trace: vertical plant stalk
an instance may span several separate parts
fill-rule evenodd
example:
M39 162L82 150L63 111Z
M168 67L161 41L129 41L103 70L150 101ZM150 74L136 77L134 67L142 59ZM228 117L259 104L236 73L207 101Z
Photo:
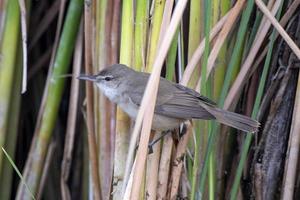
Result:
M172 161L171 165L172 167L170 181L170 194L169 199L176 199L178 191L180 179L182 171L183 163L184 160L183 157L186 151L186 147L188 143L190 137L192 133L192 126L189 122L187 125L187 132L181 139L177 147L176 155L174 161Z
M114 107L112 103L101 93L97 87L94 87L94 114L95 128L96 132L99 155L99 174L101 178L100 180L102 189L101 190L103 199L108 199L110 195L111 191L111 187L113 170L113 161L114 157L113 144L110 139L114 139L114 132L116 131L111 129L111 120L112 116L115 112L113 111ZM95 51L93 60L95 64L94 67L94 74L103 69L111 64L115 63L118 61L111 62L111 44L110 40L111 34L113 15L113 1L102 0L100 1L96 1L96 13L94 21L96 22L95 38L93 38L95 42L93 42Z
M160 162L158 174L158 183L157 198L160 199L166 199L168 184L169 184L168 179L169 181L170 167L171 155L172 153L173 139L171 135L166 135L163 141L162 148L162 150Z
M135 39L134 44L134 66L135 70L140 71L144 71L144 70L146 66L146 39L147 33L148 19L148 11L149 3L145 1L137 1L136 13L135 22L135 31L134 35Z
M200 42L201 37L201 33L203 33L203 27L204 25L202 20L200 20L202 16L206 15L201 12L205 12L203 6L203 2L196 0L192 0L190 4L189 28L188 54L188 62L190 61L192 57L196 50L197 46ZM193 165L192 170L191 191L190 198L194 198L195 191L196 185L197 174L200 157L200 146L204 145L206 136L203 132L200 134L199 123L204 124L204 122L196 122L197 126L194 126L196 133L195 137L194 154L195 158L192 167ZM189 80L188 86L192 88L195 88L199 75L200 77L201 69L200 62L198 62L196 68L191 76Z
M116 185L114 189L115 193L114 194L114 199L122 199L122 194L125 190L124 189L126 184L126 177L124 177L125 168L126 164L126 160L128 149L129 139L130 119L118 106L117 111L116 136L115 143L114 173L114 181ZM127 0L122 3L122 13L120 51L120 63L130 66L132 65L133 53L134 24L133 7L134 9L133 0Z
M287 160L285 168L285 174L282 186L283 190L282 195L282 199L293 199L297 174L297 164L299 159L299 155L300 143L299 144L300 138L300 126L299 121L300 115L299 117L300 111L300 75L298 75L298 81L296 93L295 102L293 112L293 116L290 134L289 138L289 144L287 152L288 152L287 156Z
M44 108L44 111L42 115L41 121L36 128L37 136L36 140L32 143L33 147L32 154L27 160L24 172L24 178L34 194L38 193L40 181L49 144L58 114L59 104L61 100L64 87L65 80L59 76L66 73L70 62L78 28L83 5L83 0L73 0L69 5L69 9L66 18L59 46L54 64L54 68L48 86ZM26 192L24 185L19 185L17 199L29 199L31 198Z
M14 72L12 94L13 97L10 103L9 108L8 124L7 125L9 132L9 136L6 140L4 145L6 150L9 155L11 155L11 159L15 159L15 153L17 149L17 144L16 146L18 131L19 117L21 102L21 94L22 72L22 59L21 46L19 43L18 54L16 64L16 68ZM2 168L0 178L0 199L11 199L11 195L13 184L13 165L9 162L4 162Z
M159 43L162 39L164 32L161 32L163 17L164 10L165 4L165 0L155 0L154 3L154 9L153 20L150 26L150 30L149 32L150 38L148 48L147 57L146 70L147 72L151 72L153 68L154 59L157 54L157 48L158 50L160 44ZM153 155L149 156L148 157L146 169L147 169L145 173L146 175L146 192L149 196L146 198L152 199L156 199L157 193L158 173L160 154L161 149L157 147L156 147L152 149L154 150ZM160 134L156 132L152 132L155 134L153 140L159 136ZM160 142L159 141L157 145L161 146Z
M94 117L93 102L93 87L91 82L86 82L86 87L87 109L87 120L88 138L89 156L89 160L91 172L90 176L92 180L93 196L96 200L101 199L101 190L98 167L98 160L97 147L95 133ZM84 14L85 46L85 68L86 74L93 74L92 65L92 50L91 46L92 42L92 0L87 0L89 1L85 1L84 10Z
M227 65L227 56L230 51L228 48L229 47L228 43L229 39L225 39L217 57L217 61L215 65L212 77L213 90L212 93L212 99L217 102L221 94L222 87L224 82ZM222 196L224 179L223 180L224 164L224 152L220 153L218 151L223 144L223 141L226 145L226 140L218 140L222 143L216 143L214 150L213 156L210 156L210 161L215 165L211 166L216 170L216 176L213 180L215 183L216 192L212 191L214 194L209 196L213 198L216 196ZM227 13L230 8L231 4L231 0L225 0L221 1L217 1L213 7L217 4L218 10L214 11L214 15L213 24L217 23L217 21ZM214 127L216 123L212 123ZM217 161L217 165L216 162L214 162Z
M151 72L154 66L153 67L154 60L157 55L157 49L160 36L160 32L161 28L163 14L165 2L165 0L155 0L154 3L154 10L153 21L150 26L150 31L149 36L150 34L150 39L148 47L147 56L146 70L147 72Z
M114 0L113 5L113 12L111 28L110 41L110 47L111 45L110 54L109 53L110 57L109 64L117 63L119 58L119 48L120 20L120 11L119 13L121 3L120 0ZM111 112L111 119L110 130L111 136L110 141L112 152L111 151L112 156L111 161L112 171L111 178L111 182L113 182L114 164L115 147L116 129L116 109L117 109L116 105L112 105Z
M68 119L67 124L65 141L63 158L61 168L61 178L60 182L62 197L63 200L70 200L71 198L70 191L67 183L69 179L71 167L75 136L76 122L78 109L79 87L79 80L75 77L79 77L80 71L82 64L83 38L83 29L81 25L78 36L77 36L75 49L73 63L73 73L72 71L73 76L71 81L70 98L68 112Z
M150 155L148 155L147 167L146 174L146 188L145 195L149 200L153 200L157 199L157 190L159 186L158 185L158 178L159 170L158 172L159 166L161 149L161 145L162 144L158 143L153 146L153 153ZM155 135L153 139L154 140L161 136L160 135L160 134L156 132L153 132Z
M173 145L173 139L171 134L165 136L163 140L161 156L159 166L158 182L157 199L167 199L167 191L169 184L169 176L171 172L170 164L171 160ZM176 32L173 38L166 60L166 79L175 81L175 67L178 43L178 38L179 28L177 28ZM165 6L163 18L161 27L160 40L160 44L163 37L162 36L165 32L170 22L171 15L174 2L173 0L167 0Z
M155 60L153 65L154 67L149 79L141 104L137 117L134 129L133 136L137 136L139 130L141 126L142 118L144 115L143 127L141 134L141 137L137 154L137 160L136 165L134 169L133 180L133 185L130 197L136 200L140 191L140 187L142 180L145 163L148 147L149 138L150 134L151 126L153 118L154 108L155 103L158 89L159 79L162 67L162 65L167 54L167 51L170 46L178 25L183 14L187 2L186 0L182 0L177 3L172 19L163 39L157 54L158 55ZM147 111L147 115L144 116L146 111Z
M202 64L201 71L201 88L200 90L203 95L209 96L211 92L210 91L210 83L209 79L207 82L206 77L207 69L209 53L210 49L209 38L211 27L211 15L212 10L211 1L207 0L206 2L205 0L205 6L204 8L206 12L205 23L204 31L205 33L205 46ZM194 199L196 194L196 187L198 180L197 181L198 176L199 164L197 160L199 156L195 154L198 152L195 152L193 171L195 177L192 178L192 185L191 198ZM210 123L208 122L201 122L200 132L204 134L210 134L209 127L210 129ZM203 191L200 190L200 194L202 198L203 196Z
M198 44L200 43L201 35L201 29L203 28L203 24L201 19L203 6L202 7L202 2L198 0L192 0L190 4L189 28L189 35L188 48L188 61L190 61L197 48ZM188 86L192 88L195 88L198 78L200 75L201 67L200 69L200 64L198 61L196 68L191 76L189 81Z
M3 34L2 42L1 47L0 74L0 146L3 147L7 139L6 140L8 130L8 126L9 120L8 122L10 104L11 100L11 95L13 87L13 83L15 70L15 63L19 38L19 13L18 4L17 0L7 1L7 12ZM0 155L0 174L2 174L3 162L3 153L1 150Z

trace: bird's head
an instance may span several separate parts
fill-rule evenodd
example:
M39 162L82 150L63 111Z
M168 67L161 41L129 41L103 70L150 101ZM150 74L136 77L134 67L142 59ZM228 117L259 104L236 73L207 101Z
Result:
M130 78L130 75L135 72L134 71L125 65L119 64L115 64L113 65L108 67L100 71L98 74L94 75L81 75L77 78L81 80L85 80L94 82L101 90L110 90L118 88L126 79Z

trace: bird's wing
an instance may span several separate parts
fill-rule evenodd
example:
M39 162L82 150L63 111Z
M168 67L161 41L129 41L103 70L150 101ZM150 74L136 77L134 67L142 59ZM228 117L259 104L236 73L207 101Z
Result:
M155 108L154 113L174 118L189 119L195 118L204 119L213 119L216 118L205 109L201 105L202 102L210 106L215 106L215 103L207 98L202 96L198 93L188 88L181 85L170 82L165 79L161 78L160 81L160 86L158 92L158 96L161 97L157 99ZM137 81L144 84L137 84L131 83L136 86L129 88L136 88L128 92L132 102L137 105L140 106L140 105L147 81ZM140 77L142 79L148 79L147 73Z

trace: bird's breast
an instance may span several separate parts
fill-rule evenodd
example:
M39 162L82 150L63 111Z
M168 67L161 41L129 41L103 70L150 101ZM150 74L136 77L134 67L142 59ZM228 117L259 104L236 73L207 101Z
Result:
M130 98L129 98L125 96L123 96L122 100L120 100L118 104L124 112L126 112L131 118L135 120L137 116L138 110L139 109L138 106L133 103Z

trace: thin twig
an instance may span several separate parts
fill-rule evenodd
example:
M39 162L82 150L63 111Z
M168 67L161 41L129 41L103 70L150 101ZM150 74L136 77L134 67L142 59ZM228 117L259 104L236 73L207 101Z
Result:
M21 23L22 37L22 41L23 59L23 69L22 86L22 93L24 93L26 92L27 82L27 46L27 32L26 15L26 8L24 0L19 0L19 4L21 12Z
M267 8L261 0L255 0L255 1L257 5L268 19L269 19L272 24L277 30L279 33L287 43L292 50L298 58L299 60L300 58L300 50L299 48L286 32L282 27L280 24L272 14Z

